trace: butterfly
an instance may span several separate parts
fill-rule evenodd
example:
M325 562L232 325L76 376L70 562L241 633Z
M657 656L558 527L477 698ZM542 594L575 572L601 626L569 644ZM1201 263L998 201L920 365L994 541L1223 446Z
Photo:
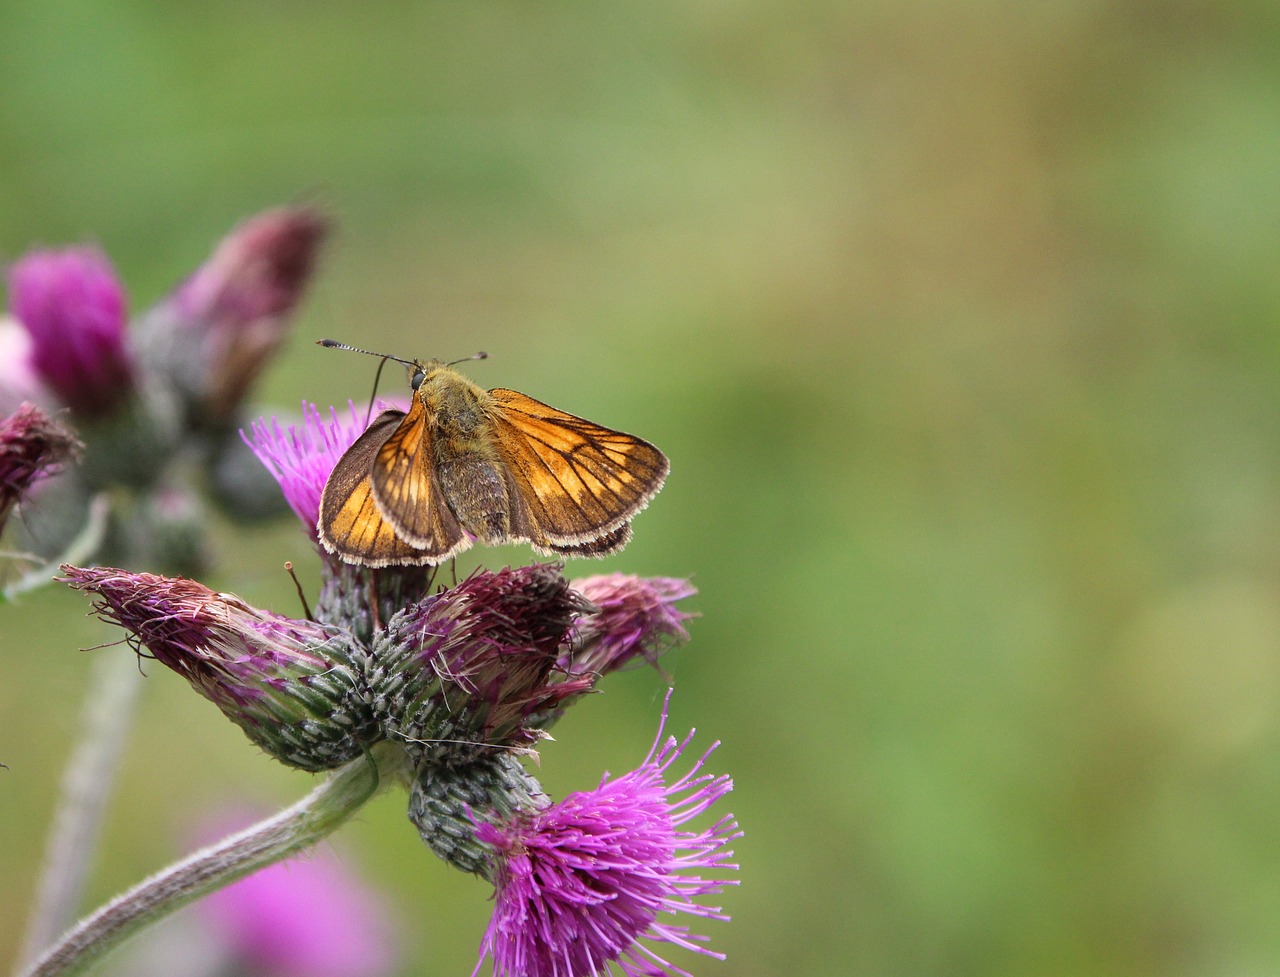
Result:
M385 409L340 458L323 488L317 529L322 546L345 562L373 567L440 564L478 542L488 545L528 541L539 553L572 556L603 556L620 550L631 538L630 522L660 490L670 467L667 458L652 444L549 406L512 389L485 390L440 360L412 361L387 357L408 366L412 398L409 410ZM323 339L320 346L370 352Z

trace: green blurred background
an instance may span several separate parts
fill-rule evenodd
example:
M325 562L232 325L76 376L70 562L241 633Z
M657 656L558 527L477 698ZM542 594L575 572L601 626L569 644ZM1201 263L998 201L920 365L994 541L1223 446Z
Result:
M723 740L714 767L734 775L742 885L722 898L734 922L706 927L727 963L677 956L700 975L1242 975L1280 972L1280 130L1280 7L1254 2L653 2L643 3L61 3L0 6L0 254L93 239L113 257L140 310L190 270L235 221L269 205L306 199L328 206L340 225L292 343L257 394L269 410L367 397L373 366L308 344L325 334L407 356L492 355L468 373L651 438L672 457L672 475L624 555L571 569L693 576L701 591L692 643L666 660L677 681L672 726ZM12 955L94 655L76 650L115 637L71 591L47 590L0 617L0 961ZM268 760L179 679L152 665L92 884L95 902L176 856L192 819L232 798L281 805L313 782ZM395 794L380 799L334 843L393 900L407 945L405 974L468 974L489 909L489 887L444 867L424 849ZM568 716L541 754L544 783L558 796L635 765L651 742L663 683L648 670L618 676ZM267 534L223 533L212 585L289 614L298 608L281 562L311 563L300 534L286 522Z

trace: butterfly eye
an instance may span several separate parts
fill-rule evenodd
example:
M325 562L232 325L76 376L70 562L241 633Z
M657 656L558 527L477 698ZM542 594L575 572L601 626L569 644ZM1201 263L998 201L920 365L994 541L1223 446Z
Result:
M415 369L410 381L411 388L415 391L417 391L424 379L424 372L420 369Z

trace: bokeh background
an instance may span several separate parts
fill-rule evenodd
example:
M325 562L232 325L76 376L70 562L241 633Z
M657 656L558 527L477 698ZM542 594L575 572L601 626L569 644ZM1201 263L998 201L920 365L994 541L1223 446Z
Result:
M672 727L723 740L714 766L735 776L742 886L722 898L734 922L707 926L727 963L677 956L700 975L1242 975L1280 972L1280 8L1268 0L727 3L144 3L76 2L0 6L0 258L37 246L96 241L114 260L140 310L184 276L236 220L282 201L320 202L340 226L289 347L257 392L266 413L368 396L374 363L309 345L325 334L407 356L492 355L468 374L649 437L672 457L672 475L626 551L599 568L696 578L694 641L665 661L677 680ZM12 956L93 659L127 649L77 650L114 637L77 593L50 588L0 612L0 960ZM278 806L302 795L312 778L269 761L176 677L151 667L91 886L95 902L175 857L199 814L232 800ZM488 887L434 860L389 794L338 834L335 845L396 907L408 975L468 974L488 913ZM543 783L559 795L635 765L651 743L663 682L638 670L572 711L541 754ZM291 614L298 608L282 562L309 563L301 535L287 521L265 533L221 532L213 586Z

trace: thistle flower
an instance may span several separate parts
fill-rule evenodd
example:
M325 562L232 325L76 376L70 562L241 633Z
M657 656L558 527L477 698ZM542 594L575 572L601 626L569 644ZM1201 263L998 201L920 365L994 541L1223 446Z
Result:
M106 568L85 569L64 564L64 583L97 595L95 610L103 619L125 628L134 647L145 646L155 658L187 679L194 688L220 708L257 745L282 762L308 770L330 769L354 758L379 737L360 693L359 650L346 632L309 621L294 620L251 607L235 595L218 593L192 580Z
M306 289L329 223L317 210L283 207L258 214L232 230L209 257L171 296L150 312L140 327L150 359L173 383L194 426L219 431L230 423L252 384L288 333L290 315Z
M82 447L79 441L59 423L51 418L39 407L25 402L12 414L0 420L0 531L2 531L10 513L15 505L38 480L56 472L62 464L76 456Z
M135 366L125 342L125 294L108 259L96 248L80 247L56 251L34 251L17 260L8 270L9 302L12 315L26 328L31 338L31 365L48 386L78 416L98 419L111 413L128 400L135 386Z
M241 437L278 482L288 504L318 547L317 527L320 501L324 486L337 461L366 428L354 404L349 402L349 420L341 418L335 408L330 407L328 420L313 404L302 402L302 424L282 428L277 419L259 418L252 423L248 434L241 430Z
M564 666L575 675L586 670L602 674L619 669L640 658L657 668L658 658L672 647L690 639L683 623L696 615L676 609L676 602L698 593L689 581L677 578L657 577L646 578L622 574L595 575L573 583L574 588L596 607L595 611L579 619L575 627L574 641Z
M528 724L531 717L549 711L566 698L588 690L595 676L568 677L556 667L561 647L576 616L589 607L569 586L556 565L536 564L520 568L477 572L455 587L412 604L394 617L375 640L372 657L378 670L370 675L370 686L381 703L386 728L409 743L411 755L434 762L460 763L499 749L529 746L543 734Z
M733 788L729 777L699 773L715 745L683 775L668 785L666 777L692 738L662 740L662 725L657 740L640 768L615 779L604 778L595 790L574 794L540 811L519 813L505 822L478 822L475 837L495 851L489 874L497 889L494 914L484 937L474 977L487 957L492 957L495 977L583 977L611 972L615 966L629 977L688 974L668 962L646 943L669 943L722 959L723 955L699 946L706 938L691 934L686 926L659 921L659 914L678 913L713 919L728 919L719 909L696 901L737 882L704 877L707 871L736 869L727 846L742 834L730 814L701 832L683 828Z

